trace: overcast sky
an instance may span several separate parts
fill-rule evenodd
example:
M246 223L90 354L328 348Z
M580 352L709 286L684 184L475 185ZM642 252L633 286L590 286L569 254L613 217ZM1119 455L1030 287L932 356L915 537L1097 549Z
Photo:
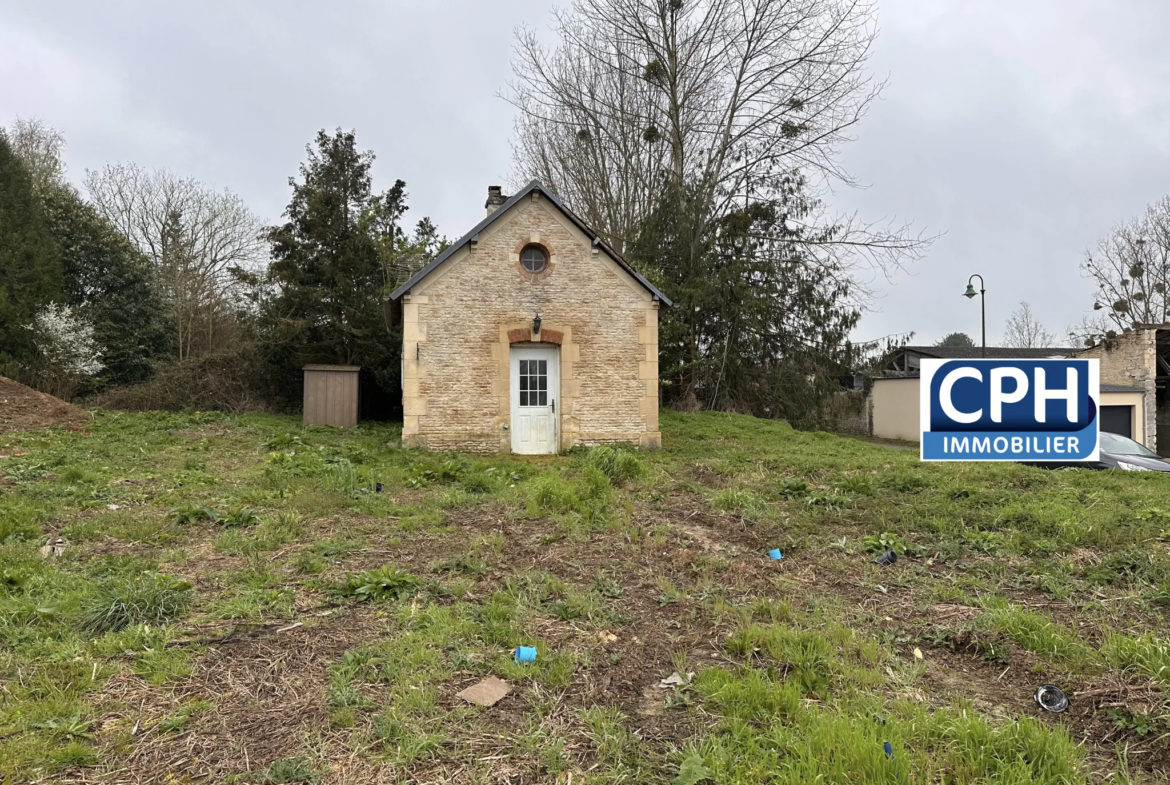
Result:
M0 124L37 115L66 133L69 177L79 183L85 169L120 160L169 169L239 193L268 221L279 218L306 145L318 128L356 128L359 144L376 152L375 187L386 188L398 177L407 181L413 218L430 215L447 236L458 237L482 216L486 185L509 181L512 110L497 95L509 79L512 30L521 23L547 29L551 4L543 0L324 2L155 2L0 0ZM870 220L897 218L942 235L926 258L890 281L877 280L880 296L856 333L862 339L911 330L922 344L959 329L978 339L979 306L960 297L970 273L983 273L988 287L988 343L999 342L1004 319L1024 299L1050 329L1060 334L1091 305L1091 288L1077 269L1085 250L1112 227L1170 191L1170 62L1164 51L1170 3L1158 0L878 0L881 31L873 61L874 73L890 83L845 153L846 167L869 186L864 190L836 189L835 206Z

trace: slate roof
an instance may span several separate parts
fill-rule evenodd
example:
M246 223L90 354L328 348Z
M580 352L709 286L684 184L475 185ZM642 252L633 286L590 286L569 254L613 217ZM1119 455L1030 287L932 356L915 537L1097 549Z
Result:
M585 234L592 239L593 245L603 250L620 266L633 277L665 306L673 305L672 301L639 273L621 256L606 243L591 229L538 181L534 179L487 216L465 235L412 276L409 280L389 295L391 299L397 300L460 249L465 246L522 199L536 190L548 199Z

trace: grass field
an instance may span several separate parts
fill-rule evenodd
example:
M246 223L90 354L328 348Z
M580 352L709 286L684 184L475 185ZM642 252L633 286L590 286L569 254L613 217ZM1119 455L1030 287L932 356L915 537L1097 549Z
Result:
M97 413L82 431L46 430L0 437L0 780L81 782L644 783L1139 783L1164 781L1170 770L1170 477L1149 473L1046 471L1010 465L922 465L915 454L734 415L663 413L661 453L598 448L550 458L477 457L398 450L396 428L367 425L351 433L310 427L280 416ZM514 690L491 709L466 704L454 694L494 673ZM1045 682L1061 685L1073 698L1064 714L1042 713L1031 696ZM519 644L538 648L536 663L517 666L509 654ZM887 549L902 557L890 568L872 562ZM675 671L685 684L658 686Z

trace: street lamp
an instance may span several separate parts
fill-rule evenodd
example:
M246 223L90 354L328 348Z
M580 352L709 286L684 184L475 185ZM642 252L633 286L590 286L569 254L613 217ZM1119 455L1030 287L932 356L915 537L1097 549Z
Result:
M981 357L986 359L986 323L985 300L985 285L982 276L978 274L974 274L969 279L968 285L964 294L968 299L972 299L978 294L981 298L981 322L982 332ZM973 286L972 282L977 276L980 280L980 288L977 292Z

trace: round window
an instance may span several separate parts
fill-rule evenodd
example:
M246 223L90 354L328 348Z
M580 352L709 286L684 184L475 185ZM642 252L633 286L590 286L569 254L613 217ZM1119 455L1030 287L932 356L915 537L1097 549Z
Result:
M523 248L520 257L521 265L526 272L533 274L541 273L546 269L548 261L546 249L538 245L528 245Z

